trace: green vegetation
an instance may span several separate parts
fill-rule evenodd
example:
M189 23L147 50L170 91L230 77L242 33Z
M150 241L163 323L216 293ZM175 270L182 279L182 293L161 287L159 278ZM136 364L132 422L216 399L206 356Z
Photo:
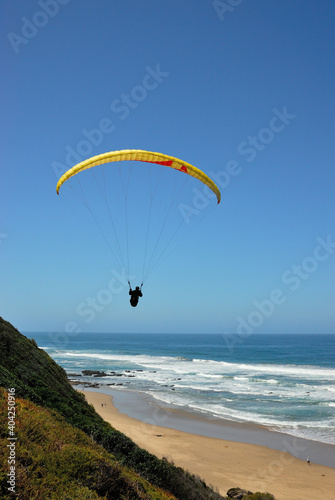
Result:
M57 413L37 406L26 400L19 398L16 401L16 422L15 435L18 444L15 448L16 472L16 491L21 499L33 499L37 500L52 499L58 500L63 499L143 499L172 500L176 497L155 487L128 468L120 466L112 455L96 444L83 432L66 423L64 419ZM0 387L0 449L4 451L0 455L0 498L10 498L7 480L8 467L7 438L8 434L7 421L7 409L6 392Z
M237 488L230 488L227 493L228 497L227 496L227 500L231 499L232 500L275 500L273 495L268 493L260 493L262 492L251 493L241 489L242 488L235 487Z
M16 394L35 403L57 411L65 417L66 421L86 432L90 432L93 425L102 425L104 421L86 401L83 395L74 390L68 381L65 371L53 361L51 357L44 351L38 348L35 341L27 338L21 334L9 323L0 318L0 387L15 387Z
M98 499L147 499L176 498L180 500L219 500L224 498L198 477L164 460L159 459L136 445L133 441L104 421L86 401L84 397L69 384L65 371L54 362L46 352L38 348L35 341L27 338L0 317L0 388L14 388L17 401L17 431L20 444L17 457L17 490L21 492L19 499ZM3 499L8 487L6 473L0 474L0 495ZM5 444L8 433L4 426L0 426L1 445ZM249 495L248 500L270 500L270 497L253 497ZM6 466L4 457L0 455L1 464ZM2 390L2 409L4 395Z

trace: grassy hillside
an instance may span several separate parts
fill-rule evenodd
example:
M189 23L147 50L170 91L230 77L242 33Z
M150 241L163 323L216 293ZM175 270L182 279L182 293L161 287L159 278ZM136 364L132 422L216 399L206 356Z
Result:
M15 387L17 394L36 403L58 411L63 415L68 422L85 431L90 431L93 423L100 424L104 421L99 417L81 394L74 390L68 381L65 371L53 361L48 354L37 346L36 342L27 338L16 330L11 324L0 318L0 387Z
M16 424L14 434L17 439L15 449L15 468L16 482L15 489L21 499L38 500L53 499L57 500L68 499L142 499L173 500L174 496L155 487L128 468L120 465L111 454L95 443L83 432L67 423L58 413L43 408L21 398L16 398ZM8 454L7 395L4 389L0 388L0 499L11 498L8 489Z

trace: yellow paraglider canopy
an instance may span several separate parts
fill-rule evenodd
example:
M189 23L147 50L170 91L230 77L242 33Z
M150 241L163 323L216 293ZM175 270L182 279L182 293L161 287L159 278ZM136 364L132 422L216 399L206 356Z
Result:
M59 190L63 183L73 176L82 171L105 163L123 161L139 161L158 164L176 169L198 179L210 188L215 194L217 198L217 202L220 203L221 197L219 189L213 181L202 171L196 167L188 163L174 157L160 153L141 150L134 149L130 150L124 150L109 152L92 157L79 163L65 172L58 182L56 188L57 194L59 194Z

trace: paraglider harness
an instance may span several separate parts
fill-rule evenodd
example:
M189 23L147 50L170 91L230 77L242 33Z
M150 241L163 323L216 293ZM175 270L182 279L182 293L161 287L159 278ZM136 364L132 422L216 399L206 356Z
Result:
M142 288L143 284L142 282L140 287L137 286L135 289L136 290L132 290L130 282L128 280L129 288L130 302L130 303L132 307L136 307L138 303L139 299L139 297L142 297Z

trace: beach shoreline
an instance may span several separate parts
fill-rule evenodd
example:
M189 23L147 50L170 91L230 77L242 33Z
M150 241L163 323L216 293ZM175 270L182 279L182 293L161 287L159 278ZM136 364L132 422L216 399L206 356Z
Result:
M144 395L129 391L104 391L86 389L81 391L101 416L115 428L129 437L137 444L160 458L165 457L176 465L198 475L224 495L229 488L238 486L253 491L267 491L275 495L275 500L313 500L320 497L331 498L335 490L335 469L330 466L334 446L301 439L271 431L256 426L223 422L218 419L210 419L153 403ZM320 449L329 454L329 465L316 464L313 460L315 452ZM306 463L308 455L311 459L311 466ZM270 437L272 441L272 447L268 446ZM257 439L257 444L248 441ZM277 448L273 450L274 442Z
M314 463L331 467L335 467L334 459L335 455L335 445L292 435L278 430L274 430L259 424L248 422L238 422L211 415L206 412L200 412L187 407L175 406L155 398L150 394L138 391L112 388L102 387L92 389L88 388L84 390L108 394L113 397L113 403L119 412L142 422L203 436L238 442L265 446L271 449L288 452L301 460L306 460L309 456Z

